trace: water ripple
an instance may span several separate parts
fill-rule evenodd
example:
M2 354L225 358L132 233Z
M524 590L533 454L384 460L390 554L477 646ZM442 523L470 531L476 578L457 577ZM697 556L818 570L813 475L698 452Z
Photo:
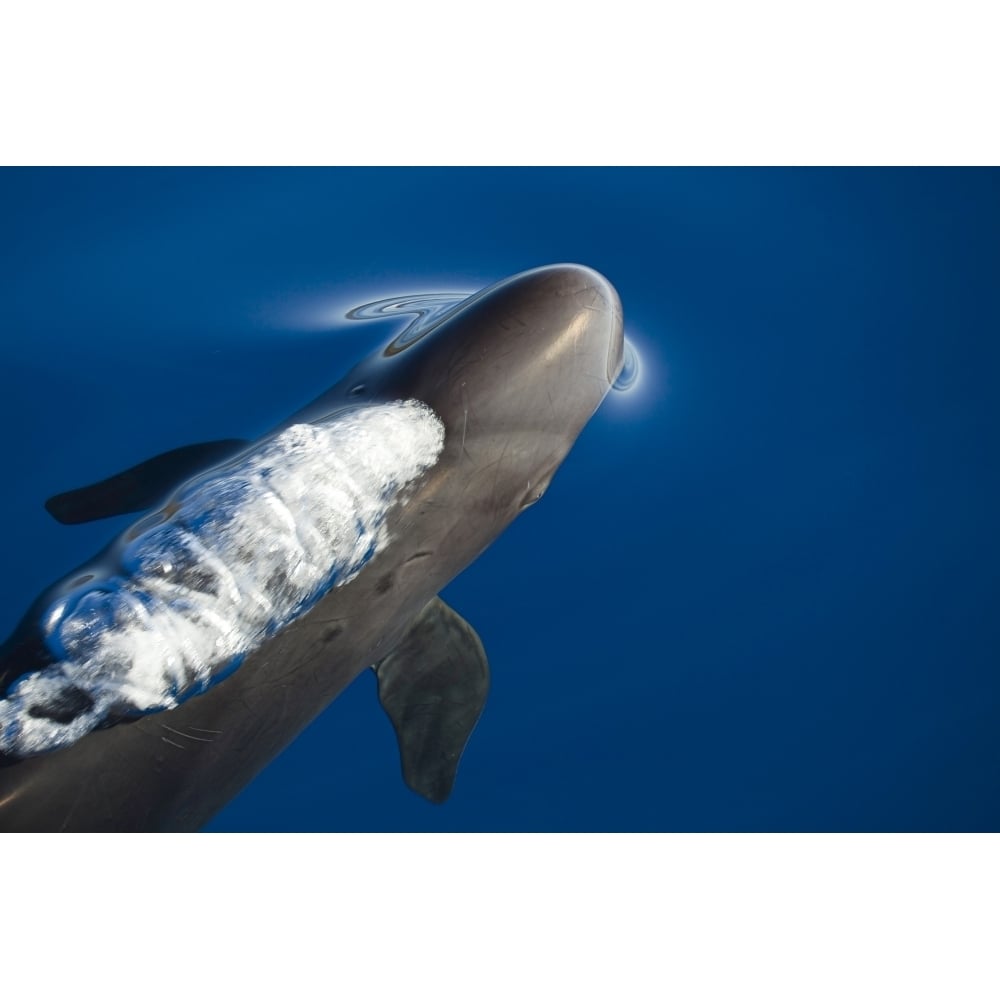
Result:
M625 392L631 389L637 382L641 369L639 356L632 343L627 338L624 343L624 355L622 369L612 387L615 391Z
M422 293L382 299L356 307L346 314L348 319L357 320L380 319L411 315L415 317L384 351L388 355L396 354L422 338L441 322L455 312L470 296L466 293Z

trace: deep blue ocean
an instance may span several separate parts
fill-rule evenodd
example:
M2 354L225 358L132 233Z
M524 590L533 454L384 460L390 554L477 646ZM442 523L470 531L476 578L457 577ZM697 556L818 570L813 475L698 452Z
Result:
M260 435L335 382L351 365L400 330L391 322L347 323L348 308L399 293L471 291L533 266L570 260L601 270L618 289L643 373L632 392L609 395L539 502L442 594L477 629L492 663L492 693L445 806L430 806L403 786L393 732L368 671L208 826L213 831L875 831L1000 830L1000 567L997 380L1000 369L1000 172L985 170L560 169L0 170L3 478L0 631L9 632L38 593L96 552L135 517L67 528L48 517L42 501L185 443Z

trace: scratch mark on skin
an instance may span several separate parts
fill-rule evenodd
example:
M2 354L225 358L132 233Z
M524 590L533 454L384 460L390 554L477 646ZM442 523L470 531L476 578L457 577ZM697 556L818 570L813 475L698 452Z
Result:
M184 749L184 747L177 743L164 736L160 736L162 741L171 745L179 749Z
M182 738L205 743L210 743L215 741L205 737L195 736L188 733L184 733L164 724L161 724L162 728Z
M189 729L195 732L200 732L212 734L217 735L222 735L222 731L209 729L204 729L199 727L195 727L191 726Z
M466 457L475 464L471 456L467 451L465 446L467 433L468 415L469 410L466 392L466 384L463 380L461 384L461 391L463 407L463 425L460 452L465 457Z
M68 827L73 814L76 810L83 795L84 789L82 783L78 788L73 800L68 809L58 832L64 832Z
M491 492L491 496L497 496L497 485L503 461L507 454L511 442L508 439L504 444L499 458L496 463L496 470L494 474L493 482Z
M422 550L415 553L405 560L404 565L406 565L414 561L433 555L432 551Z

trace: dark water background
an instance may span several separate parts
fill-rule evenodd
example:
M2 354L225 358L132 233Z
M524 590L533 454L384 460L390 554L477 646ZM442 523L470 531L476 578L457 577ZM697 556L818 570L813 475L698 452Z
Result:
M1000 648L996 376L1000 359L1000 174L990 170L341 170L0 171L3 491L4 561L0 629L9 631L37 592L98 550L128 519L70 528L49 520L41 501L186 442L259 434L312 398L397 327L338 323L346 309L387 295L475 289L530 266L572 260L598 268L617 286L644 369L638 389L606 401L541 501L443 594L479 630L494 669L491 699L466 753L452 800L433 808L402 786L392 731L366 674L209 826L215 830L996 830L1000 825Z

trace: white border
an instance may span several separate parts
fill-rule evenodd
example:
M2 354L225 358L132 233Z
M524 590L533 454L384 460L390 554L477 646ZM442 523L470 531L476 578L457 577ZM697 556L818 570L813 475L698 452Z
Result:
M8 856L6 882L5 991L56 996L128 982L145 996L175 996L181 987L194 995L255 996L613 997L912 998L995 998L1000 984L996 952L1000 874L995 836L821 836L574 835L560 836L312 836L221 835L209 837L5 837Z
M715 1L651 4L630 0L591 6L531 0L477 6L455 2L336 4L290 0L280 5L191 0L141 5L114 0L7 5L0 21L0 92L5 96L0 161L9 164L773 164L990 164L998 161L995 96L1000 90L995 4L962 0L941 4L857 0L804 4L801 0Z
M950 3L796 2L576 5L520 0L500 6L450 3L343 5L293 2L259 5L188 1L169 4L43 2L7 6L0 20L1 164L488 164L997 163L995 5L961 0ZM187 993L378 996L431 992L437 997L575 995L772 997L997 996L998 842L996 836L760 837L391 837L37 838L6 836L4 988L12 996L128 988L154 997Z

